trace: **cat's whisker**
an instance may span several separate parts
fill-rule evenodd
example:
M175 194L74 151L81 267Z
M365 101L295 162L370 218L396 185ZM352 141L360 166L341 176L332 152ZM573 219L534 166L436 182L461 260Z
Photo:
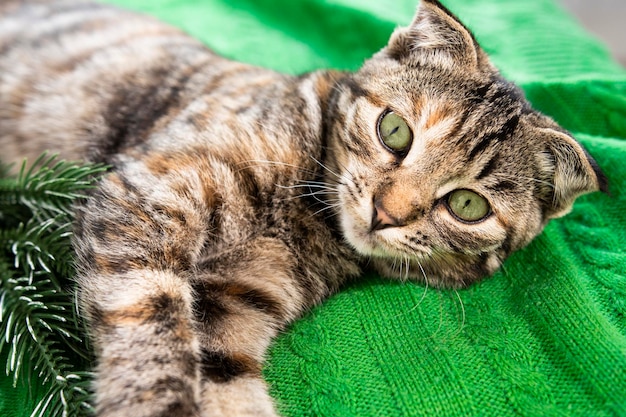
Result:
M394 271L395 271L397 266L398 258L394 256L392 260L391 270Z
M424 279L425 285L424 290L420 298L415 306L410 310L408 311L412 311L414 310L424 301L429 289L429 282L427 276L421 263L418 259L417 263L420 270Z
M336 177L338 178L342 178L342 176L338 174L334 171L329 168L328 167L313 156L310 156L318 165L328 172L332 174Z
M402 257L398 256L394 257L393 267L394 273L398 275L397 279L401 278L402 269L403 265L403 261Z
M337 208L341 206L340 204L329 204L313 213L308 217L313 217L327 210ZM333 213L333 215L336 215L338 213ZM321 202L325 204L325 202L321 201L319 202Z
M298 195L288 198L287 201L293 200L310 197L314 198L318 203L325 204L333 203L337 202L337 203L341 201L337 193L330 191L314 191L314 192L298 194Z
M337 213L335 212L329 212L331 213L326 213L324 216L324 220L327 221L337 216Z
M309 195L315 198L319 202L323 204L328 204L332 202L338 203L342 201L339 197L339 192L335 189L323 189L318 191L312 191ZM335 198L331 198L325 197L326 198L319 197L323 195L326 196L336 197ZM308 194L302 194L301 197L306 197Z
M325 165L325 164L321 162L314 157L310 156L313 160L325 170L330 173L337 179L339 184L344 183L350 183L354 185L354 182L351 177L353 177L352 173L344 167L342 167L344 171L351 175L349 177L344 174L339 174Z
M406 270L404 276L404 281L408 281L410 272L410 259L405 254L404 258L404 262L406 266Z
M401 255L394 258L394 263L398 263L397 269L398 277L396 277L400 280L405 281L404 273L403 273L405 265L405 261L406 257L405 255Z
M312 197L318 202L322 204L327 205L330 203L334 203L336 205L340 205L341 200L338 198L324 198L320 196L325 195L337 195L337 192L325 191L315 191L317 192L306 193L287 198L285 201L290 201L302 198L308 197Z
M288 167L295 168L300 172L306 173L315 176L316 172L298 165L288 163L281 161L268 160L264 160L258 159L260 160L246 160L237 164L242 166L241 169L252 168L250 167L272 165Z
M320 187L325 187L334 189L338 189L339 183L330 183L323 181L305 181L301 182L305 185L308 185Z
M328 185L326 182L316 181L303 181L302 183L289 185L275 184L277 188L289 190L295 190L302 189L302 193L293 196L286 199L287 202L301 198L312 197L318 202L325 205L339 203L342 201L338 198L330 198L328 197L339 196L339 191L337 186Z
M466 317L466 313L464 305L459 293L455 288L454 293L455 294L457 299L458 299L461 310L461 324L459 328L456 333L452 336L454 337L458 336L463 330L463 329L465 325Z
M337 191L336 187L333 187L325 185L319 185L305 182L305 183L286 186L279 184L275 184L276 188L287 189L308 188L317 188L337 192Z
M502 274L506 276L508 275L508 271L506 265L503 260L500 260L500 267L499 267L502 272Z
M444 307L443 302L443 296L441 291L437 291L436 293L437 293L439 301L439 321L437 329L430 335L430 339L434 339L440 332L443 326Z
M345 174L342 177L346 182L352 184L352 185L356 185L354 181L354 175L349 168L339 161L335 161L338 166L342 169Z
M308 196L319 195L331 195L333 194L338 195L338 193L336 190L328 189L321 189L319 190L312 190L309 192L304 192L293 197L291 198L296 198Z
M421 261L417 260L416 261L420 270L421 271L424 278L425 285L424 290L420 298L415 305L408 310L407 313L413 312L415 310L420 306L425 299L429 289L429 282L423 267L420 262Z
M425 285L426 290L424 291L428 290L429 285L429 281L424 269L420 261L418 260L417 259L418 266L421 272L424 279ZM425 297L425 292L424 295Z
M287 189L292 188L296 188L308 186L320 186L331 187L326 182L318 181L302 181L297 184L289 185L277 185L278 187Z

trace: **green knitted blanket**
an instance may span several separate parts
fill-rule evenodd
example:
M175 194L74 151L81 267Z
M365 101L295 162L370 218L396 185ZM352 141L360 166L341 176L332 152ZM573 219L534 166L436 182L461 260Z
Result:
M416 284L388 282L375 276L364 277L293 325L273 346L264 374L284 416L603 416L626 416L626 192L626 71L610 59L606 50L551 0L444 0L446 5L468 25L505 76L519 83L535 106L553 117L585 145L609 177L611 196L596 193L579 199L570 215L552 222L529 247L513 255L493 278L463 291L436 291ZM384 44L395 26L408 24L417 5L415 0L108 0L115 3L152 14L181 27L225 56L295 74L323 67L354 69ZM33 386L12 388L10 378L0 379L0 416L7 417L28 416Z

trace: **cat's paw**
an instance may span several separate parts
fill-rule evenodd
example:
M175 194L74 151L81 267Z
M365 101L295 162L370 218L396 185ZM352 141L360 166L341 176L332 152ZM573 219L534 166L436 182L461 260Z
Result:
M268 393L266 384L261 378L245 377L238 377L226 382L206 382L203 387L202 404L203 417L280 417L276 411L272 400Z

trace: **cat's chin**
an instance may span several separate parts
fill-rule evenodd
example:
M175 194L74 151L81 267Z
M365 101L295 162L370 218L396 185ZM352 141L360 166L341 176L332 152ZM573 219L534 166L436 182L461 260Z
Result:
M344 237L358 253L368 258L370 266L383 277L405 281L417 281L434 288L464 288L494 273L501 266L501 261L495 253L486 253L473 255L436 251L426 247L421 250L417 248L410 253L394 244L394 234L392 230L385 230L381 232L373 232L355 227L344 228Z
M347 215L342 218L342 229L344 237L348 242L358 253L367 257L394 259L403 259L409 257L413 258L422 255L418 253L408 254L403 251L396 249L392 242L394 239L386 239L378 232L373 232L367 229L367 227L354 222L350 216ZM390 234L391 232L387 230L386 233ZM426 256L425 252L423 255Z
M382 257L371 257L369 263L372 268L383 277L405 281L409 280L420 282L429 287L441 289L458 289L465 288L491 275L498 269L500 262L495 260L480 264L465 260L460 260L452 254L447 261L431 259L419 260L406 257L402 260Z
M430 265L429 253L424 247L424 251L408 253L398 249L393 244L393 239L385 238L382 233L369 231L364 227L360 227L348 216L344 216L342 224L344 237L357 252L370 260L369 265L383 277L405 281L409 280L422 282L429 286L441 288L448 287L462 287L464 284L451 285L429 272L427 273L423 265ZM394 234L388 230L384 234Z

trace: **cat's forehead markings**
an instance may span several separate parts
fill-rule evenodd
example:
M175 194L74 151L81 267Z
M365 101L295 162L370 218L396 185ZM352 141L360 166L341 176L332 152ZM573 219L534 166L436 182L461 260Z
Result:
M447 121L447 119L456 118L449 107L447 105L438 103L431 105L425 107L420 121L423 122L424 129L430 129L439 124Z
M453 135L455 130L458 126L461 115L453 112L450 107L443 103L438 103L426 101L417 115L413 128L414 140L410 151L406 158L406 162L410 164L419 162L427 147L432 150L443 149L447 149L446 144L448 138Z
M369 91L365 94L356 98L355 100L365 100L368 104L369 105L375 107L373 108L381 109L385 108L389 106L389 103L384 100L374 93L370 91Z
M420 95L414 100L413 104L414 112L415 115L421 115L425 107L428 103L429 102L428 98L424 95Z

